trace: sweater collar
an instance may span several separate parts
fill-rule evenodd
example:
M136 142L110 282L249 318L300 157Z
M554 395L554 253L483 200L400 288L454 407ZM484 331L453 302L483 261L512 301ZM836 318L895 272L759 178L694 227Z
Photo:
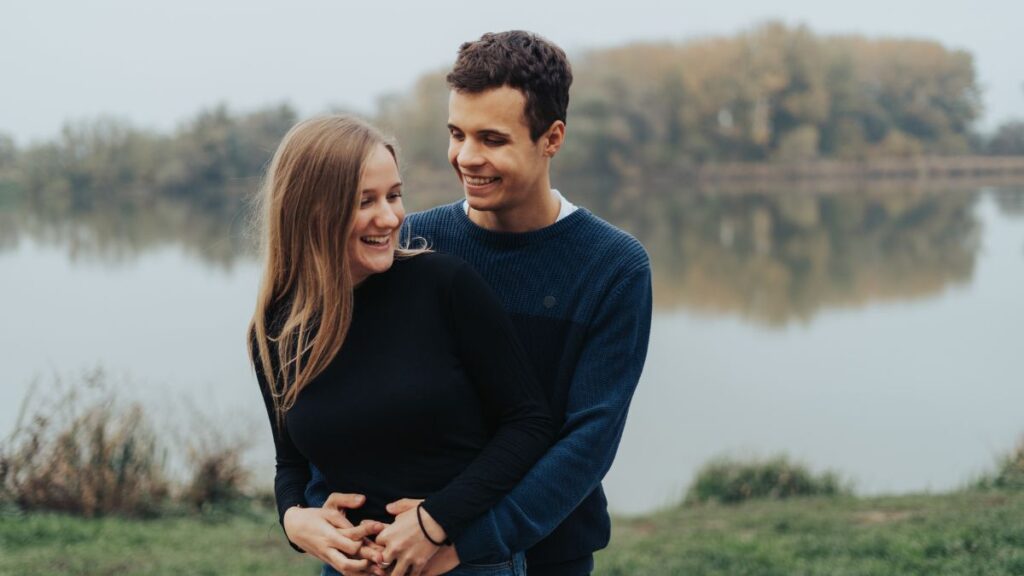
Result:
M464 211L461 199L447 207L461 231L476 240L503 247L520 247L551 239L579 226L593 215L584 208L580 207L564 218L546 227L526 232L497 232L486 229L474 223Z

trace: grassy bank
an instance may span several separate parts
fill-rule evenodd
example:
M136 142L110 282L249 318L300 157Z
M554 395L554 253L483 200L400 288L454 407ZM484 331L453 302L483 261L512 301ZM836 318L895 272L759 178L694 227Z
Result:
M596 574L603 575L847 575L1024 575L1024 493L1017 491L975 491L949 494L869 498L801 498L779 501L751 501L736 505L702 505L675 508L640 518L616 520L611 547L598 554ZM244 575L317 574L316 563L286 547L272 510L255 506L230 512L151 519L88 519L52 514L6 515L0 518L0 575L102 575L125 574L156 575Z
M598 557L598 575L683 575L762 576L808 574L836 576L945 575L1024 575L1024 492L977 492L873 498L812 498L777 501L751 501L735 506L703 506L675 508L643 518L620 520L615 524L612 546Z
M129 519L110 517L91 519L48 513L0 516L0 576L57 575L94 576L133 575L245 576L319 573L318 563L308 556L295 553L285 542L274 512L270 508L255 506L251 509L202 515L193 514L146 519Z
M120 401L99 370L46 401L27 402L14 433L0 445L0 575L239 575L318 574L318 562L287 547L268 496L252 489L240 460L246 444L233 439L195 414L190 438L181 447L189 473L183 481L169 478L165 459L171 445L164 446L138 404ZM642 517L616 519L611 547L598 554L597 575L713 575L732 576L813 575L1024 575L1024 439L963 491L942 494L861 498L833 471L815 472L783 454L768 458L714 458L697 472L682 505Z

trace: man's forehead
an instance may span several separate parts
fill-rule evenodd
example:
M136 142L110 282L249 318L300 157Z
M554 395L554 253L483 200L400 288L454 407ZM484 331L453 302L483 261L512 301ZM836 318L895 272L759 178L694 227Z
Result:
M489 130L509 132L528 128L525 116L525 96L518 90L507 87L501 87L478 93L461 92L454 90L450 91L449 108L449 123L465 131L480 131Z

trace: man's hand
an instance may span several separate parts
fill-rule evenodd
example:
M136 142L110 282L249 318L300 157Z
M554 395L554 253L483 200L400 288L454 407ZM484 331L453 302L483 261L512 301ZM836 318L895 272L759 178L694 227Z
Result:
M385 547L383 554L385 564L391 566L395 575L420 576L427 563L438 551L439 547L428 540L424 534L417 517L417 507L422 500L406 499L387 505L388 513L396 515L395 521L381 532L375 541ZM424 525L435 541L443 541L446 537L444 530L430 515L424 508L418 511L422 516Z
M283 520L285 532L290 541L309 554L330 565L343 574L374 574L371 562L364 558L356 559L364 544L364 539L372 538L383 530L386 525L379 522L365 522L355 528L338 509L292 507L286 511Z

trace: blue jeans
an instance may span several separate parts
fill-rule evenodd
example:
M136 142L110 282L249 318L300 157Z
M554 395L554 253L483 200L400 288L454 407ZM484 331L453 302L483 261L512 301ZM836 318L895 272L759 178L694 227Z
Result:
M461 564L451 571L446 573L446 576L523 576L527 575L525 553L518 553L509 560L497 563L465 563ZM339 576L339 573L330 566L324 565L320 576Z

